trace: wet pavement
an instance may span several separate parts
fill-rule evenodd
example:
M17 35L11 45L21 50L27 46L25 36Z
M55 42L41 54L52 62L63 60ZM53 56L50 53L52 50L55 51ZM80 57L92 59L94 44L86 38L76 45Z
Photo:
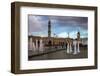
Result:
M46 53L47 54L35 55L30 57L29 55L28 60L46 60L59 59L74 59L83 58L87 58L88 57L88 53L87 48L80 48L80 53L74 55L73 52L69 54L68 55L67 50L60 50L52 52Z

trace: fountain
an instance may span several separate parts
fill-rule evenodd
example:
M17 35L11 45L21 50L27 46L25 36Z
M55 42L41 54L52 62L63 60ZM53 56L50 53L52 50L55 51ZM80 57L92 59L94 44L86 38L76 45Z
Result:
M72 53L72 47L70 43L70 53Z
M35 45L33 41L32 47L33 45L32 51L36 51Z
M78 42L75 40L73 41L74 49L74 53L72 54L77 54L76 43Z
M38 50L38 40L36 38L36 44L35 49Z
M67 49L67 53L70 53L70 47L68 42Z
M77 52L80 53L79 45L79 41L77 41L78 47Z
M29 41L29 50L32 50L32 38L30 38Z
M40 41L39 51L43 52L44 48L43 44L43 40L41 38Z

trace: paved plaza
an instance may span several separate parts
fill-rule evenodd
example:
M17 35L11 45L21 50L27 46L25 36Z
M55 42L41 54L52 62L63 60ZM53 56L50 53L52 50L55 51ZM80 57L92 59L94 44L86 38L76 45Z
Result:
M45 53L47 52L44 53L41 53L36 55L32 55L32 52L30 56L29 55L29 60L46 60L59 59L73 59L86 58L88 57L88 54L87 47L80 47L80 53L75 54L74 55L72 51L72 53L67 53L67 51L65 50L57 50L50 52Z

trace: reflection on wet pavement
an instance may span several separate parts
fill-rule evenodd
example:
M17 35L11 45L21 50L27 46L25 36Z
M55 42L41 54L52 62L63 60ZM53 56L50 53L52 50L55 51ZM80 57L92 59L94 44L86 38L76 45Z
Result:
M69 54L68 55L66 50L62 50L56 51L49 53L41 55L33 56L29 57L29 60L45 60L58 59L70 59L83 58L87 58L88 56L87 50L88 49L84 48L79 49L81 50L81 52L75 55L73 53Z

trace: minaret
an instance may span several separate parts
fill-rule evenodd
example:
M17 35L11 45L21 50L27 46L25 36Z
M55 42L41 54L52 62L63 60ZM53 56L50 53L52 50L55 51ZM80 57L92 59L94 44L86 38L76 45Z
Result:
M48 37L51 37L51 21L49 19L48 24Z

